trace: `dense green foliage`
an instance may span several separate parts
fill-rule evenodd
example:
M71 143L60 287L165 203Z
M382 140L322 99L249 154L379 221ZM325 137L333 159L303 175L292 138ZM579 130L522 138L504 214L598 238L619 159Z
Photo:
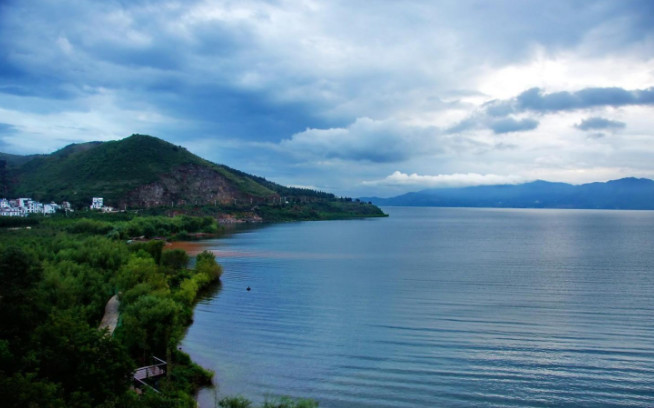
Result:
M265 401L261 407L262 408L317 408L318 404L316 401L308 399L294 399L287 397L281 397L274 399ZM223 408L254 408L251 401L241 396L234 397L225 397L219 401L219 406Z
M196 216L206 216L219 214L219 216L228 215L234 219L247 222L275 222L298 221L310 221L346 219L369 217L386 217L381 209L369 203L344 198L327 200L319 199L312 200L295 198L290 198L282 204L236 205L230 205L190 206L175 210L180 210ZM174 212L164 208L150 209L146 213L153 214L169 214ZM193 238L189 234L184 239Z
M358 201L352 201L348 199L340 199L336 200L322 200L306 203L292 203L282 206L260 206L255 209L255 213L265 220L270 221L288 221L311 220L326 220L343 219L367 217L381 217L386 216L379 208L371 204Z
M146 217L90 219L61 217L41 218L29 228L0 229L0 345L0 402L7 407L196 407L191 393L199 386L210 384L211 374L191 362L188 356L176 349L185 327L191 322L192 308L199 292L218 280L222 271L211 253L200 254L195 269L188 269L189 257L181 251L166 251L162 240L126 242L123 238L133 233L148 236L181 231L218 230L214 220L188 217ZM141 397L131 390L132 372L137 366L148 365L152 354L168 360L168 374L155 384L161 393L146 391ZM120 323L113 336L97 328L108 299L116 292L120 293Z
M19 182L9 187L9 193L14 196L27 196L39 200L69 201L77 206L88 205L92 196L102 196L109 202L121 198L136 187L156 181L163 175L174 172L179 166L193 164L208 167L219 172L238 187L240 191L255 196L273 195L272 191L258 183L244 173L237 173L225 166L215 165L189 152L184 148L150 136L142 135L133 135L125 139L101 143L97 142L70 145L50 155L38 156L24 163L12 172L13 176Z
M92 196L102 196L107 205L134 208L148 207L147 212L153 214L178 214L224 216L245 220L281 221L330 219L375 216L383 215L379 209L369 204L354 205L351 199L340 199L329 193L302 188L286 187L223 165L211 163L189 152L185 149L151 136L134 135L119 141L73 144L49 155L35 156L22 160L12 156L13 167L0 159L0 194L9 197L29 197L41 201L71 202L77 209L88 208ZM155 182L170 194L171 200L166 199L166 206L162 206L163 199L154 199L153 203L146 203L148 196L157 196L153 193L147 193L136 201L129 194ZM216 175L208 195L207 186L201 184L185 190L181 187L194 183L184 179L190 167L204 170L191 176L197 181L207 175Z
M69 232L83 234L105 234L109 237L116 239L158 238L165 237L176 238L180 236L185 237L193 233L202 233L212 235L219 234L223 229L216 224L215 219L209 216L197 217L182 215L172 217L168 216L144 216L135 212L109 213L87 212L79 212L67 217L57 217L51 220L43 217L33 216L25 218L13 218L17 220L32 220L31 226L43 219L50 223L58 223ZM11 219L5 216L4 219ZM0 222L4 218L0 217Z
M17 155L5 153L0 153L0 169L5 168L10 168L17 167L39 156L35 155Z

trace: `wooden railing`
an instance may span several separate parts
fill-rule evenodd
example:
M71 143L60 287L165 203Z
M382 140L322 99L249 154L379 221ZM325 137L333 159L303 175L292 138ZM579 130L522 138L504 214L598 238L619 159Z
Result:
M135 387L140 387L144 386L148 387L156 392L160 392L155 388L144 380L156 378L166 375L167 366L167 362L154 356L152 356L153 361L155 364L138 368L134 371L133 375L133 379Z

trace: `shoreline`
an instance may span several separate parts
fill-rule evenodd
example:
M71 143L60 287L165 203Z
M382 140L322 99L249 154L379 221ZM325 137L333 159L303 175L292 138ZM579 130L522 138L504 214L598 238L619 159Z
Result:
M182 346L183 341L189 329L194 322L193 317L195 313L195 308L202 298L211 293L222 285L222 279L219 278L198 289L196 292L191 311L191 318L187 325L184 326L184 334L179 340L175 347L178 352L188 356L190 362L204 370L213 373L209 379L208 384L197 384L192 395L197 408L201 408L199 397L200 391L204 389L214 389L219 386L214 381L214 371L206 367L200 362L195 360ZM215 255L215 251L209 250L206 245L201 244L205 240L201 239L200 240L184 241L178 240L166 242L164 250L184 250L188 256L195 258L199 254L207 250ZM209 237L206 239L214 239L218 237ZM218 262L221 267L223 266Z

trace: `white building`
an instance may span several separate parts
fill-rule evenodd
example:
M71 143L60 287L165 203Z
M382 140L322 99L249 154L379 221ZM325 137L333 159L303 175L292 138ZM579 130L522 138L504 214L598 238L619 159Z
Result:
M20 209L21 208L15 207L9 207L5 208L0 208L0 216L7 216L11 217L14 216L18 217L27 215L28 214Z
M28 203L33 200L30 198L19 198L15 201L17 201L17 206L20 208L26 208L28 207Z
M26 202L26 206L27 212L28 213L32 214L43 213L43 204L39 202L30 199Z
M48 204L43 204L43 214L52 214L56 213L57 210L61 209L61 206L53 202L52 202Z
M92 199L92 203L90 207L92 209L96 209L100 210L103 209L103 198L101 197L93 197Z
M61 206L53 202L46 204L41 203L28 198L23 198L8 200L3 197L0 201L0 216L22 216L24 217L30 214L54 214L57 210L61 209Z

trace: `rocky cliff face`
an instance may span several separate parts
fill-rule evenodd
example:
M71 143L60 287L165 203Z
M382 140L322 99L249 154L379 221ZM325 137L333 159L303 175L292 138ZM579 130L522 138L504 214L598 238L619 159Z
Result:
M163 206L175 206L189 204L209 204L256 203L275 199L276 195L264 198L251 196L243 193L221 173L213 169L195 164L188 164L177 168L175 171L161 176L158 181L138 187L127 194L127 196L119 201L119 208L128 207L136 207L143 208Z

